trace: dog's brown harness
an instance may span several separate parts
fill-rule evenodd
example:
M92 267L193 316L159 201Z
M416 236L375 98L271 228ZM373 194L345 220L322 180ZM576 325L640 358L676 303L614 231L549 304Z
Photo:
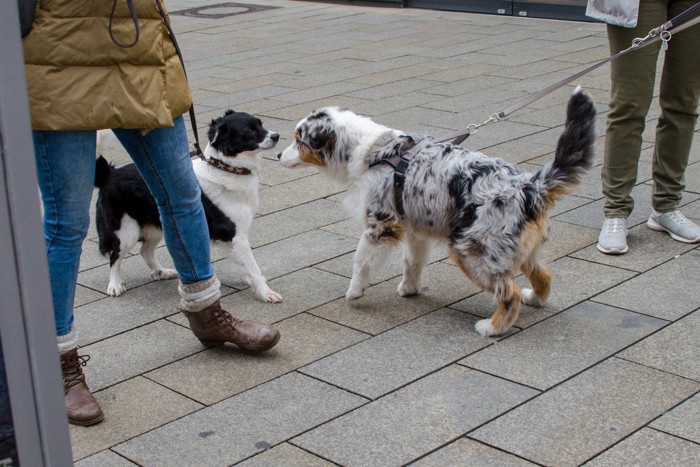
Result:
M417 143L402 155L394 155L374 162L370 164L370 168L380 164L389 164L394 170L394 191L395 205L399 214L403 216L404 212L402 198L403 188L405 181L406 171L412 159L427 145L433 143L441 143L450 141L453 144L460 144L476 131L480 125L476 125L472 124L464 130L453 132L436 139L425 137Z
M192 159L200 159L206 162L210 166L232 174L239 175L249 175L253 172L249 169L241 167L232 166L218 159L212 158L207 158L200 154L196 154L195 150L189 154Z

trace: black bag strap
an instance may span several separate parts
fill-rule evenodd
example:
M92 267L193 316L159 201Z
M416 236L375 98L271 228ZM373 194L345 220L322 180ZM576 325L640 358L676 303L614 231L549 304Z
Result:
M37 0L17 0L18 4L19 18L20 20L21 36L25 37L31 30L34 18L36 8Z
M111 12L109 19L109 32L111 40L118 46L124 48L130 48L136 44L140 36L140 27L137 16L135 8L133 4L133 0L126 0L127 4L135 29L135 35L134 40L130 43L124 43L118 40L115 36L113 32L113 20L118 0L113 0L113 4Z
M183 57L179 46L169 21L161 4L161 0L155 0L161 16L166 26L179 58L186 78L187 78L187 74ZM195 140L194 149L191 153L192 156L203 156L203 153L201 149L199 139L194 108L194 101L189 109L189 113L192 131Z

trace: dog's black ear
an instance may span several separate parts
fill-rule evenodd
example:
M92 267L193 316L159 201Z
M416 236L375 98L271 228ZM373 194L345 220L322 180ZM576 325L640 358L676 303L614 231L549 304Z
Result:
M308 137L309 145L313 150L318 150L326 146L329 142L334 136L333 130L326 125L321 123L315 125L309 129Z
M224 116L228 116L233 114L236 112L232 109L229 109L225 111Z
M223 117L218 117L220 118L213 119L209 127L207 135L210 144L213 145L220 139L221 132L226 130L226 125L223 125Z

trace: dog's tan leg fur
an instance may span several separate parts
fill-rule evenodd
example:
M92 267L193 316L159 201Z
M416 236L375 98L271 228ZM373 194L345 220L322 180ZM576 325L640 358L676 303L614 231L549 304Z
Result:
M534 289L523 289L522 294L522 302L531 306L543 306L549 296L553 276L550 270L535 261L531 266L522 268L522 272L527 276Z
M521 292L520 287L509 279L510 283L510 294L504 297L498 297L498 305L490 320L482 320L485 321L490 321L490 332L486 334L481 331L487 331L488 329L485 325L477 326L477 331L483 335L499 335L504 333L510 329L517 319L520 310Z
M484 336L499 335L507 332L517 319L520 310L521 290L511 277L502 276L499 278L494 278L487 274L478 274L469 267L468 260L464 259L456 250L450 248L450 257L461 269L469 279L483 290L496 293L498 305L491 318L478 321L475 327L477 332Z

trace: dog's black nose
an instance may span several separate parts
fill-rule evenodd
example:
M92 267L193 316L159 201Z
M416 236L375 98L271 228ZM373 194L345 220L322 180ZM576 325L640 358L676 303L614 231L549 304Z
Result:
M275 143L279 141L279 134L275 133L274 133L270 135L270 139Z
M281 159L282 153L278 153L277 158L280 159Z

